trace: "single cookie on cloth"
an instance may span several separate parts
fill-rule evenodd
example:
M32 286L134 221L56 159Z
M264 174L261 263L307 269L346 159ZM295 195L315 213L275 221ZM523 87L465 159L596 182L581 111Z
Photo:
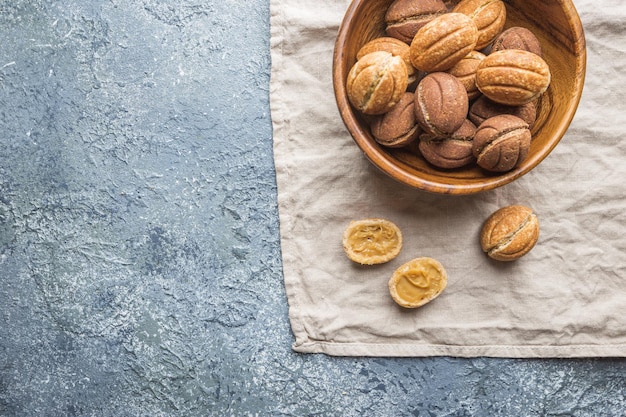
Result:
M511 205L500 209L490 215L483 225L480 236L480 243L482 249L490 258L501 261L513 261L518 259L527 254L534 247L538 240L540 230L538 218L533 212L531 208L520 205Z
M408 74L406 66L402 58L385 51L377 51L365 55L355 63L348 74L346 87L349 101L355 108L365 114L372 115L382 114L392 109L406 90L408 83Z
M368 218L370 219L355 220L350 222L343 234L342 242L344 251L350 260L363 265L373 265L387 262L395 258L400 252L403 243L403 239L401 231L396 224L388 220L379 218Z
M388 286L392 299L399 305L406 308L417 308L431 301L441 294L447 284L447 275L446 271L440 262L432 258L426 257L421 257L412 260L399 267L393 274L388 283Z

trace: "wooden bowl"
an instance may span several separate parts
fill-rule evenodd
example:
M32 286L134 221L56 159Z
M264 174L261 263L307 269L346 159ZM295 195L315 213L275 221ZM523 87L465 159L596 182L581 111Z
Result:
M551 84L538 103L537 120L532 129L533 139L528 156L517 168L505 173L488 173L474 164L465 168L450 170L436 168L425 161L415 148L392 149L381 146L373 139L366 119L350 105L346 91L346 79L349 71L356 61L356 53L366 43L376 37L384 36L384 15L392 0L353 0L345 15L336 40L333 60L333 82L336 100L341 116L353 139L373 164L395 179L412 187L433 193L468 194L489 190L510 183L533 169L552 151L562 138L575 114L583 89L586 61L586 45L581 21L571 0L505 0L507 11L507 22L505 27L522 26L532 31L541 43L544 58L551 70Z

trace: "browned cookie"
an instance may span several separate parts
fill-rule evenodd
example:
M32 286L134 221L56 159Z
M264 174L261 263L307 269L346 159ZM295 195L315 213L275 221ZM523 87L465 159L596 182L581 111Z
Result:
M372 40L364 45L357 53L357 60L372 52L383 51L391 53L392 55L401 57L407 67L407 71L410 83L412 79L417 76L417 71L413 66L410 59L410 49L409 45L393 37L380 37Z
M490 100L486 96L481 96L476 101L471 104L468 117L474 124L478 126L483 123L486 119L502 114L510 114L519 117L523 120L532 128L536 120L537 114L536 106L534 102L530 102L520 106L509 106L497 103Z
M536 54L542 57L542 49L539 41L532 31L523 27L511 27L497 36L492 45L491 52L494 52L507 49L512 49L525 50Z
M383 115L375 117L371 124L371 132L377 142L382 145L389 147L402 147L407 145L414 141L419 135L421 131L416 119L414 108L415 101L414 94L408 92L403 94L400 100L396 106L388 112Z
M478 89L475 81L476 71L480 63L485 57L485 55L477 51L471 51L469 54L447 71L449 73L453 75L459 79L466 89L470 101L481 95L481 93Z
M504 2L500 0L463 0L454 7L453 12L463 13L472 18L478 30L478 38L475 49L479 50L484 48L490 44L498 34L502 33L506 19L506 8Z
M398 39L408 44L410 44L418 30L434 18L447 12L446 5L440 0L395 0L388 8L385 16L386 30L387 35Z
M536 244L538 240L540 230L538 218L529 207L518 205L512 205L500 209L495 212L487 219L483 225L480 236L480 242L482 250L490 257L496 260L503 261L511 261L519 259L530 251Z
M460 128L466 119L469 105L466 89L457 78L445 72L436 72L427 75L420 81L415 92L415 109L417 120L423 130L436 137L445 137L450 135Z
M478 32L472 19L461 13L447 13L432 20L422 27L416 34L410 46L412 63L415 68L427 72L445 71L451 68L475 48Z
M443 138L437 138L427 135L420 136L419 149L422 155L428 162L437 167L445 169L450 169L459 168L467 165L475 160L472 149L474 135L475 135L476 128L471 121L466 120L458 130L449 137Z
M400 56L393 56L390 52L380 51L367 54L357 61L351 69L348 75L346 84L349 101L355 108L365 114L373 115L386 113L394 107L406 90L408 82L408 75L406 66Z
M525 104L536 99L545 92L550 83L551 77L550 70L547 63L536 54L521 50L509 49L493 52L480 62L476 74L476 83L480 91L490 99L501 104L517 106Z
M527 157L531 141L531 134L528 128L528 124L518 117L510 115L498 115L484 121L477 129L473 143L473 153L477 160L477 164L483 169L494 172L504 172L509 171L517 166Z

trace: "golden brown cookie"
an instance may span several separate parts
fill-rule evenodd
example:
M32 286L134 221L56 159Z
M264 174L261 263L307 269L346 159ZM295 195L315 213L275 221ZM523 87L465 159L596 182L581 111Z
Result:
M551 80L550 66L539 56L529 51L510 49L493 52L480 62L476 72L476 83L479 90L490 99L501 104L516 106L522 105L537 99L547 90Z
M344 232L342 242L344 250L349 259L357 263L365 265L371 265L385 263L395 258L399 253L402 247L403 240L401 230L392 222L388 220L379 218L371 218L359 220L351 221Z
M540 228L537 216L533 212L531 208L519 205L511 205L500 209L493 213L485 222L482 228L480 236L480 242L482 250L490 257L496 260L503 261L512 261L520 258L526 254L534 247L538 240Z
M355 63L348 74L346 86L350 103L358 110L365 114L373 115L385 113L395 106L406 89L408 84L408 74L406 66L402 58L385 51L371 52L364 56Z
M411 58L414 67L422 71L429 72L444 71L449 69L474 50L478 36L477 28L472 19L461 13L448 13L437 17L426 24L417 32L410 46Z
M380 37L372 40L365 44L357 53L357 60L372 52L383 51L391 53L392 55L401 57L407 67L407 71L409 80L409 84L417 75L417 70L412 65L410 57L410 49L409 45L396 38L390 37Z
M478 30L478 38L475 49L480 50L489 45L494 39L498 35L502 32L506 21L506 8L504 2L500 0L462 0L454 7L453 12L462 13L472 18Z
M393 274L388 283L389 290L392 298L399 305L406 308L417 308L431 301L439 295L445 288L447 284L447 274L442 264L433 258L425 257L421 257L412 260L399 267Z
M475 81L477 68L480 63L485 57L485 55L477 51L471 51L469 54L447 71L449 73L459 79L467 91L469 100L473 100L482 94L478 89Z

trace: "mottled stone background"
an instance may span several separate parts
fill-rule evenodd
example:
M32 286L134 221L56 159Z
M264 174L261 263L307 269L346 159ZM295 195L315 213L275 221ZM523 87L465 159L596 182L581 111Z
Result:
M0 3L0 416L553 416L626 416L626 360L387 359L337 358L293 353L281 269L269 102L269 5L267 0L7 0Z

